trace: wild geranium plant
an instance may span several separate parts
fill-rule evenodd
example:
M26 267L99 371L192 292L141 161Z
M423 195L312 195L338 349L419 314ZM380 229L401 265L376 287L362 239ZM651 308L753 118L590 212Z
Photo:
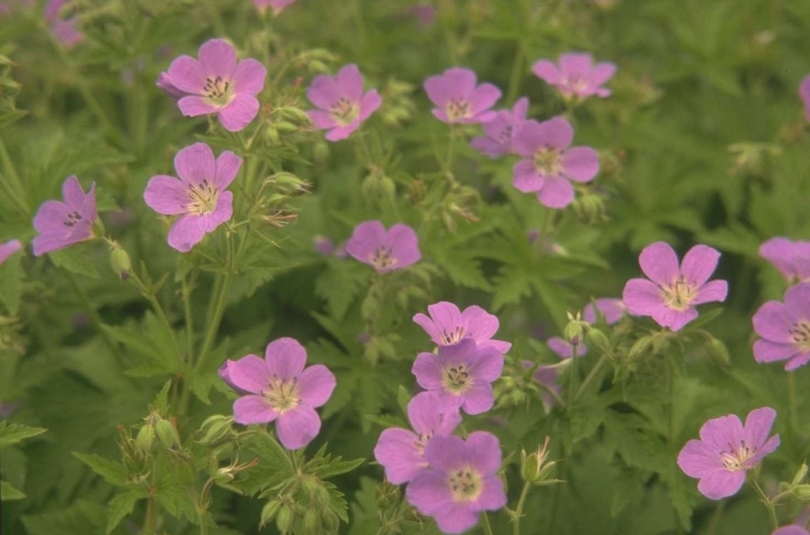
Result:
M660 0L639 6L632 0L565 1L103 0L0 0L0 500L0 532L24 535L405 535L450 533L590 535L737 534L808 535L810 413L810 226L805 192L810 191L810 12L803 2Z

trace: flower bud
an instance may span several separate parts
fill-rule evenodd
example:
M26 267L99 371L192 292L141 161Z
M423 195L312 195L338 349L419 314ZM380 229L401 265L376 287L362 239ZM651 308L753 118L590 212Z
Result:
M279 531L283 534L291 533L295 524L295 514L292 508L288 505L283 505L277 513L276 521L276 525Z
M791 483L791 487L795 487L800 484L807 474L808 470L808 466L803 463L795 475Z
M546 436L543 446L538 448L536 452L529 454L524 450L521 453L521 475L524 480L537 486L545 485L557 482L557 480L548 480L549 476L557 461L547 463L548 449L550 438Z
M217 469L217 470L213 477L214 482L219 485L225 485L233 481L234 479L233 471L228 467L222 467Z
M122 280L125 280L129 277L132 270L132 265L131 260L127 252L123 249L119 247L115 247L110 254L110 261L113 272Z
M163 446L168 449L173 450L180 446L180 439L176 429L170 421L166 420L160 420L155 426L158 437Z
M135 440L135 448L141 455L146 456L150 454L154 445L156 434L155 427L146 423L139 431Z
M578 345L582 344L584 337L584 330L588 325L580 319L579 314L573 316L569 314L569 322L565 327L563 333L566 340L573 345Z
M586 337L587 344L600 350L606 352L611 349L611 345L607 336L600 330L596 328L589 328Z
M729 352L725 344L721 341L712 337L709 341L707 349L710 355L715 361L719 365L723 367L728 367L731 365Z
M263 508L261 512L260 527L263 527L267 524L274 519L279 512L282 506L281 502L274 500L267 503Z
M316 509L308 507L304 514L303 521L303 530L306 535L320 535L321 531L321 524L320 515Z
M802 502L810 502L810 485L805 484L795 486L792 490L792 495L798 500Z
M399 486L390 483L385 481L375 487L375 491L377 508L382 511L384 511L395 505L399 502L400 494Z
M213 415L205 420L201 426L199 431L203 436L197 442L202 445L207 446L215 445L221 442L230 436L232 432L232 428L233 418L222 415Z
M631 347L628 353L628 360L632 361L637 359L644 354L650 351L653 341L652 336L645 336L638 339Z

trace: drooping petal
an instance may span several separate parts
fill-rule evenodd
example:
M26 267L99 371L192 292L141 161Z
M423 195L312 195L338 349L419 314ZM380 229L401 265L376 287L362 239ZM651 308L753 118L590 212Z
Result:
M310 406L316 408L321 406L328 401L336 385L336 378L326 366L319 364L308 367L301 373L300 380L298 384L298 393L301 400Z
M235 178L239 171L244 160L230 151L223 151L216 160L216 170L214 184L221 190L227 188Z
M4 243L0 243L0 265L4 263L7 259L22 249L22 243L18 240L14 239Z
M303 372L306 361L306 352L303 346L297 340L288 337L284 337L273 341L268 344L265 351L265 360L268 371L272 376L276 376L282 379L289 379L298 378Z
M695 478L701 478L705 477L715 470L723 467L722 460L718 452L705 442L693 439L688 441L679 454L677 460L677 464L687 476Z
M691 302L692 305L696 305L711 302L722 302L726 299L728 291L728 283L723 280L714 280L705 284L698 289L697 293Z
M231 361L227 369L229 381L237 388L253 394L259 394L270 385L271 375L264 361L259 357L255 355L248 355L236 361Z
M279 440L284 447L290 450L296 450L304 447L312 441L320 431L321 423L320 419L316 411L311 407L304 405L300 405L294 409L290 410L279 415L276 424L276 429Z
M267 69L258 61L252 58L248 58L238 63L232 77L233 90L238 93L244 93L253 96L255 96L263 90L267 73Z
M549 176L545 178L542 188L537 193L538 200L545 206L551 208L563 208L569 205L574 200L575 194L573 187L567 179L560 177Z
M412 372L415 377L419 385L427 390L439 390L443 388L442 377L443 363L434 353L422 352L417 356L412 367Z
M203 94L203 89L206 83L206 77L203 73L197 60L187 55L183 55L175 59L171 64L167 72L173 86L185 93L197 95Z
M686 253L681 264L680 270L687 283L693 286L700 287L706 282L716 269L720 254L716 249L701 244L693 247Z
M566 177L572 180L585 183L591 181L595 177L599 170L600 164L598 153L593 149L589 147L572 147L564 152L562 156L562 174Z
M233 403L234 419L235 422L243 425L258 424L264 424L276 420L279 414L267 402L262 396L252 395L248 395L239 398Z
M189 252L191 248L202 240L205 234L206 223L203 217L195 214L186 214L177 219L171 228L168 235L168 242L171 247L181 252Z
M384 467L386 479L390 482L397 485L408 482L422 469L427 465L422 454L415 446L419 438L415 433L401 428L388 428L383 431L374 449L375 460Z
M218 112L218 117L221 124L225 129L231 132L237 132L242 130L248 126L258 114L260 105L257 99L251 95L237 92L232 101Z
M187 212L186 206L189 202L188 187L175 177L164 175L158 175L151 177L144 192L144 200L148 206L160 214L165 215L179 215Z
M214 78L217 76L230 79L236 69L237 61L236 53L232 45L221 39L212 39L202 44L198 53L201 73L206 77Z
M664 242L656 242L649 245L642 250L639 257L639 263L642 270L647 277L658 285L667 285L676 280L679 275L679 265L677 255L671 246Z
M176 154L174 161L175 168L179 176L184 182L197 185L201 184L205 180L209 183L215 183L216 169L216 161L210 147L204 143L198 142L182 149Z
M719 500L736 494L741 488L745 480L746 472L742 470L734 472L723 469L717 469L701 479L698 485L698 490L708 498L714 500Z

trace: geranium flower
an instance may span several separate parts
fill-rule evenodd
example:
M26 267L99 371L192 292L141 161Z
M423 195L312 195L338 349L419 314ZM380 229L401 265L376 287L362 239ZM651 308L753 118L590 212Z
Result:
M446 123L485 123L496 118L496 113L490 109L501 96L501 91L493 85L488 83L477 85L477 77L473 71L465 68L454 67L447 70L441 75L429 77L424 83L424 88L429 98L437 107L432 110L433 116Z
M810 359L810 282L804 282L791 287L784 293L784 303L769 301L762 305L752 318L754 329L761 338L755 341L753 347L755 360L760 363L765 362L786 361L785 370L791 371L806 364Z
M68 0L49 0L45 8L45 18L49 25L51 30L58 41L66 48L71 48L84 41L85 35L80 31L76 29L78 21L76 17L68 18L63 18L62 14L62 10Z
M551 337L546 342L547 346L556 354L560 357L565 359L573 357L573 344L560 337ZM587 355L587 346L583 343L578 343L576 346L576 356L581 357Z
M778 270L789 282L810 280L810 241L794 241L784 237L774 237L762 244L759 249L759 254L774 265Z
M675 251L666 242L656 242L644 248L639 257L640 268L650 280L642 279L632 279L626 283L623 293L623 301L631 315L650 316L660 325L676 332L699 315L694 305L725 300L728 289L727 282L722 280L707 281L716 268L720 253L716 250L705 245L696 245L687 252L680 266Z
M14 239L4 243L0 243L0 266L10 257L14 254L22 249L22 243L18 240Z
M255 59L249 58L237 63L236 52L230 44L220 38L206 41L199 49L199 61L189 56L184 55L177 58L171 63L166 76L159 77L158 86L168 93L182 92L186 95L178 99L178 107L185 116L195 116L216 114L220 122L225 129L232 132L241 131L258 115L259 103L255 96L263 90L267 71L265 67ZM166 90L167 83L173 85L177 91Z
M546 388L541 389L540 397L546 413L555 405L555 398L546 389L550 390L559 396L562 392L562 388L557 381L561 373L568 365L570 361L565 361L551 365L538 365L533 375L532 379ZM525 370L529 370L536 365L532 362L525 359L520 362Z
M583 320L591 324L596 323L597 319L596 314L597 310L605 320L607 325L611 325L619 321L626 311L625 305L621 299L615 298L599 298L595 300L595 310L593 302L585 306L582 312L582 316Z
M471 147L482 152L489 157L494 158L515 152L513 145L513 138L518 126L524 123L527 119L527 112L529 103L527 98L523 97L516 102L512 110L498 110L494 119L483 124L484 135L473 138L470 144Z
M65 180L62 189L63 197L65 202L51 200L42 204L38 210L33 221L34 228L40 233L32 242L34 255L37 256L70 246L95 236L92 228L98 217L95 194L95 183L92 183L90 188L86 195L75 174Z
M267 7L271 7L274 13L274 15L278 15L284 9L290 5L296 2L298 0L253 0L253 2L259 10L263 12Z
M357 260L371 266L379 273L386 273L404 268L413 264L421 259L421 254L418 248L418 237L412 228L403 224L395 224L387 231L380 221L373 220L361 223L355 229L345 248L346 252Z
M707 421L700 429L700 440L690 440L680 452L677 461L680 468L690 477L699 479L698 490L709 499L717 500L736 494L744 483L747 470L755 468L764 457L778 448L780 441L778 434L768 438L777 412L768 406L751 411L748 415L744 427L737 415L729 415Z
M597 152L589 147L569 147L573 139L574 132L569 122L563 118L558 117L541 123L533 120L525 121L518 127L513 139L513 148L524 159L513 166L513 185L523 193L535 192L542 205L552 208L563 208L574 200L574 189L569 181L590 182L597 174L600 166Z
M276 431L281 444L286 448L292 450L303 448L317 436L321 425L320 419L315 409L325 404L331 396L336 384L335 376L323 365L314 365L305 369L306 357L305 349L297 340L290 338L280 338L267 345L264 360L255 355L248 355L229 364L227 368L228 380L237 390L249 393L233 402L234 421L244 425L276 422Z
M424 449L428 467L418 473L407 487L406 498L422 514L434 517L440 529L445 533L461 533L475 526L481 511L496 511L507 504L502 481L496 476L502 460L499 441L494 435L483 431L475 431L469 435L466 441L456 436L434 436Z
M242 164L242 159L229 151L225 151L215 160L211 149L206 143L196 143L179 151L175 157L174 163L179 179L172 176L162 175L154 176L149 180L144 195L145 203L161 215L180 216L169 231L168 240L169 245L179 251L186 252L202 240L205 234L212 232L220 225L230 219L232 215L233 194L226 189L234 179Z
M443 407L459 407L469 414L478 414L488 411L494 404L493 391L491 383L500 377L504 363L503 354L492 347L478 347L473 340L468 339L451 346L439 346L438 355L428 352L419 353L411 369L421 387L436 393Z
M548 60L541 60L535 63L532 70L534 74L547 83L557 88L564 98L568 99L575 96L583 99L593 95L603 98L611 94L611 90L601 86L615 74L616 67L613 63L603 62L593 65L593 59L591 55L586 53L568 53L560 56L558 65Z
M465 339L473 339L479 347L492 347L504 355L511 347L511 343L503 341L491 339L499 328L499 321L497 317L476 306L467 307L462 313L455 304L443 301L428 306L429 317L421 313L415 315L412 320L422 327L430 336L434 343L440 346L454 345Z
M374 449L375 460L385 468L386 479L395 485L408 482L421 470L428 465L424 456L425 447L435 435L450 435L462 420L457 408L442 407L436 395L430 392L420 392L408 403L408 416L412 427L415 432L396 427L384 429Z
M351 64L340 69L336 76L318 75L307 90L307 98L320 109L307 111L310 118L317 128L329 130L325 136L328 141L336 141L345 139L359 127L381 104L382 100L374 88L363 95L363 79L356 64Z

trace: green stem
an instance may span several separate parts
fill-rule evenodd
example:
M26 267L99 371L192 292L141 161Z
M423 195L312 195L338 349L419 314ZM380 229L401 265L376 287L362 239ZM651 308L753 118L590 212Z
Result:
M26 214L30 214L30 208L25 197L25 189L8 152L1 136L0 138L0 159L6 172L6 177L10 180L10 185L5 185L6 190L9 195ZM18 191L15 191L9 186L13 186Z
M64 272L74 292L79 299L92 324L96 331L101 335L102 339L116 359L122 370L123 368L123 355L117 343L104 328L104 324L96 309L82 290L72 273L65 271Z
M488 516L486 512L484 512L483 515L483 519L482 526L483 524L484 533L487 535L493 535L493 533L491 525Z
M576 386L578 377L577 363L578 359L577 354L577 348L576 344L571 344L572 348L572 352L571 363L569 367L570 378L568 387L567 400L567 405L570 407L575 399L574 394L576 390Z
M208 327L205 339L197 361L194 366L194 370L196 371L202 368L213 345L214 340L224 313L231 276L230 271L225 274L221 284L219 294L216 296L213 307L214 311L211 322Z
M787 372L787 386L789 405L789 420L794 433L798 433L799 427L797 416L796 389L794 372Z
M509 105L513 104L517 97L523 72L523 64L525 60L525 44L520 40L513 64L507 93L506 101Z
M579 398L584 392L588 385L592 382L603 365L607 359L607 355L603 354L597 362L596 364L590 371L580 386L576 393L574 397L575 400Z
M452 180L453 174L453 168L455 153L455 140L457 136L457 130L456 126L451 124L450 127L450 133L448 147L448 151L446 161L446 171Z
M515 511L515 518L513 530L513 535L520 535L521 527L521 521L522 513L525 503L528 494L531 487L531 483L527 481L524 485Z
M154 499L151 492L147 502L147 507L144 522L143 535L154 535L155 516Z
M768 510L769 516L773 530L775 530L779 527L777 518L775 508L773 503L767 496L756 481L757 480L751 479L751 482L755 490L759 495Z
M185 277L184 276L182 283L182 295L184 306L184 313L186 336L186 350L185 354L188 356L183 360L190 360L194 350L193 341L194 326L193 325L193 316L191 306L191 299L192 289Z

